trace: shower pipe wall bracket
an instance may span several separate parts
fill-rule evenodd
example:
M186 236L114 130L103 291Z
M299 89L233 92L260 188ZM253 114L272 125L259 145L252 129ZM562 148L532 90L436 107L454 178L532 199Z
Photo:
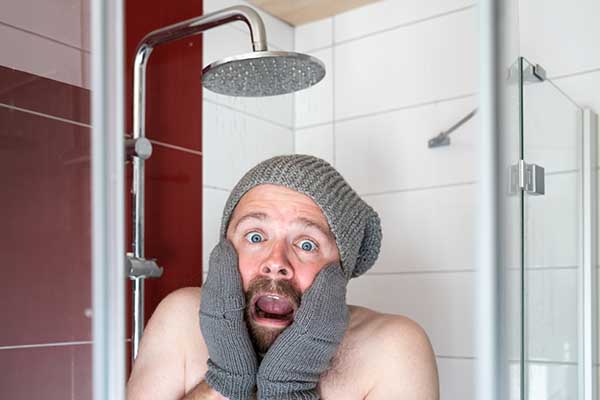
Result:
M268 51L264 25L258 13L248 6L235 6L221 10L164 27L149 33L141 41L138 46L134 62L133 113L133 139L128 141L127 150L132 156L133 167L132 202L133 239L132 248L133 252L129 261L130 266L135 264L134 270L146 271L153 271L149 275L129 276L133 281L133 320L132 359L136 358L142 333L144 328L144 278L160 276L155 268L159 268L154 261L149 261L144 258L144 189L145 185L144 170L144 161L151 156L151 145L145 138L146 69L150 55L156 46L202 33L207 30L229 23L237 21L245 22L250 31L252 51Z

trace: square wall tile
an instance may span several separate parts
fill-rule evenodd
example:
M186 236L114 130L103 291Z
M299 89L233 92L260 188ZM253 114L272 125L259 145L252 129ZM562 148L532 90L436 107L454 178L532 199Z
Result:
M294 50L297 52L308 52L325 47L331 46L333 37L333 18L331 17L298 26L295 29L295 45Z
M0 24L0 37L2 37L3 47L0 53L0 65L5 67L12 68L35 75L55 80L68 84L89 89L89 87L85 87L83 78L85 68L88 67L84 61L84 51L51 40L40 36L5 25Z
M333 157L334 153L333 145L333 124L327 124L309 128L295 130L295 152L298 154L309 154L323 159L333 165L334 163Z
M82 345L75 345L10 349L0 350L0 363L3 367L3 372L0 377L0 387L2 387L2 397L8 399L67 399L76 400L91 399L92 393L92 361L91 357L92 347L91 343Z
M0 103L54 116L81 123L89 124L91 110L90 91L82 88L14 69L0 66Z
M580 187L581 176L579 172L568 172L570 173L545 174L546 194L542 196L536 196L526 195L524 199L525 231L524 229L525 239L524 260L527 268L550 267L576 267L580 265L579 252L581 241L579 223L579 214L581 206Z
M472 359L450 358L442 358L438 357L437 362L439 378L440 392L440 399L457 400L476 400L475 391L475 365L478 360Z
M0 21L7 25L11 25L26 31L32 32L40 36L44 36L58 42L89 51L89 37L90 33L89 18L83 14L89 11L89 0L70 0L39 2L35 0L26 0L22 1L8 0L0 3Z
M0 284L3 300L0 304L0 319L12 322L0 328L0 346L23 345L43 343L90 340L91 334L91 322L85 311L91 307L90 166L90 133L89 128L0 107L0 148L4 149L0 162L4 194L0 198L3 226L0 236L0 252L6 267Z
M204 148L203 181L205 185L225 189L231 190L244 173L261 161L276 155L293 153L293 134L291 130L248 115L237 112L223 106L211 103L205 103L203 126L203 142Z
M296 129L312 125L332 122L334 118L333 112L334 102L333 81L334 77L332 76L335 72L332 56L332 49L330 48L310 53L310 54L320 60L325 64L326 74L322 81L311 87L295 93L295 125Z
M458 186L404 192L364 197L365 201L377 211L381 219L383 236L381 252L378 260L370 271L376 274L380 273L463 270L475 269L476 209L477 185L462 185Z
M571 171L580 168L579 142L581 137L581 118L580 109L566 96L562 93L551 83L547 81L539 83L525 85L523 92L524 124L523 128L524 154L525 160L529 163L533 163L544 166L546 173L562 171Z
M348 289L348 304L359 305L381 312L404 315L414 320L422 326L430 338L435 354L440 356L473 357L475 353L474 306L474 284L475 274L471 272L458 272L454 273L404 274L366 275L351 280Z
M229 191L215 189L204 187L203 192L202 226L203 264L202 270L206 274L209 268L209 258L212 250L218 242L222 216L225 204L229 195Z
M437 17L441 14L448 13L465 7L475 5L473 0L430 0L426 1L414 0L386 0L380 1L339 14L335 16L335 42L346 41L366 35L411 23L417 23L425 19Z
M579 294L578 281L578 270L574 268L562 269L528 270L526 274L525 292L526 302L525 316L527 337L526 350L527 359L542 362L578 362L578 298Z
M478 90L478 77L477 10L469 9L464 11L416 24L380 33L336 46L334 55L335 63L335 119L341 119L363 115L472 94Z
M575 3L559 1L529 0L519 2L519 21L521 36L521 45L522 55L532 62L541 64L546 70L550 77L578 72L600 67L600 55L596 38L600 36L600 27L598 23L600 19L600 3L594 0L579 0Z
M428 148L428 140L451 126L476 107L476 98L468 98L397 111L336 123L335 135L335 153L336 165L341 173L360 194L378 193L469 182L477 180L476 163L478 132L478 116L465 124L451 136L451 145L437 148Z
M600 87L600 71L597 71L588 73L564 78L557 79L553 82L559 87L570 97L582 107L592 108L596 113L600 112L600 91L596 89Z
M537 363L529 363L527 366L528 382L527 389L527 395L529 399L575 399L579 398L577 365L564 365Z

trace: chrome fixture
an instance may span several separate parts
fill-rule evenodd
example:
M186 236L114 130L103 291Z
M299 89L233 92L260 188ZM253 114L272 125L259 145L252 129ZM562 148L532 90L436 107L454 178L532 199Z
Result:
M428 147L432 148L450 145L450 139L449 135L472 118L474 117L477 112L477 109L474 109L468 114L448 129L440 133L435 137L431 138L428 142Z
M250 32L253 52L224 59L213 63L204 68L202 83L205 88L221 94L235 96L269 96L290 93L307 88L319 82L325 75L324 63L314 57L299 53L268 50L264 25L260 17L252 8L244 6L234 6L158 29L145 36L138 46L134 62L133 117L133 138L126 141L126 153L133 163L132 204L133 236L132 253L127 255L128 276L133 282L133 323L132 356L134 360L137 355L144 326L144 279L161 277L163 270L155 260L146 260L144 254L144 163L152 153L151 142L145 138L146 69L150 54L156 46L201 33L212 28L236 21L244 21Z

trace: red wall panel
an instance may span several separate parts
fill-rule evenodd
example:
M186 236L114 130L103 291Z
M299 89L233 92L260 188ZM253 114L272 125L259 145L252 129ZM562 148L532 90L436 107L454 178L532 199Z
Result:
M165 271L162 278L146 280L146 321L150 317L158 303L170 292L180 287L201 285L202 276L201 264L202 256L202 158L200 154L202 147L202 91L201 80L202 58L202 44L201 35L158 46L150 56L147 73L146 136L153 141L154 153L146 163L146 258L156 258ZM202 15L202 0L182 0L169 2L154 0L126 0L125 20L126 44L126 111L128 132L132 132L132 110L133 62L137 45L147 33L173 23ZM131 212L128 206L128 241L131 237Z

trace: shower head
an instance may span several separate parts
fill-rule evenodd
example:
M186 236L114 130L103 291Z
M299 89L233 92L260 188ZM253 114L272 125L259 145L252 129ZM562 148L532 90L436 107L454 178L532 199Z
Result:
M272 96L290 93L304 89L314 85L320 81L325 76L325 68L323 63L316 58L305 54L281 51L256 51L249 53L226 58L212 63L202 70L202 83L205 88L217 93L231 96L254 97Z

